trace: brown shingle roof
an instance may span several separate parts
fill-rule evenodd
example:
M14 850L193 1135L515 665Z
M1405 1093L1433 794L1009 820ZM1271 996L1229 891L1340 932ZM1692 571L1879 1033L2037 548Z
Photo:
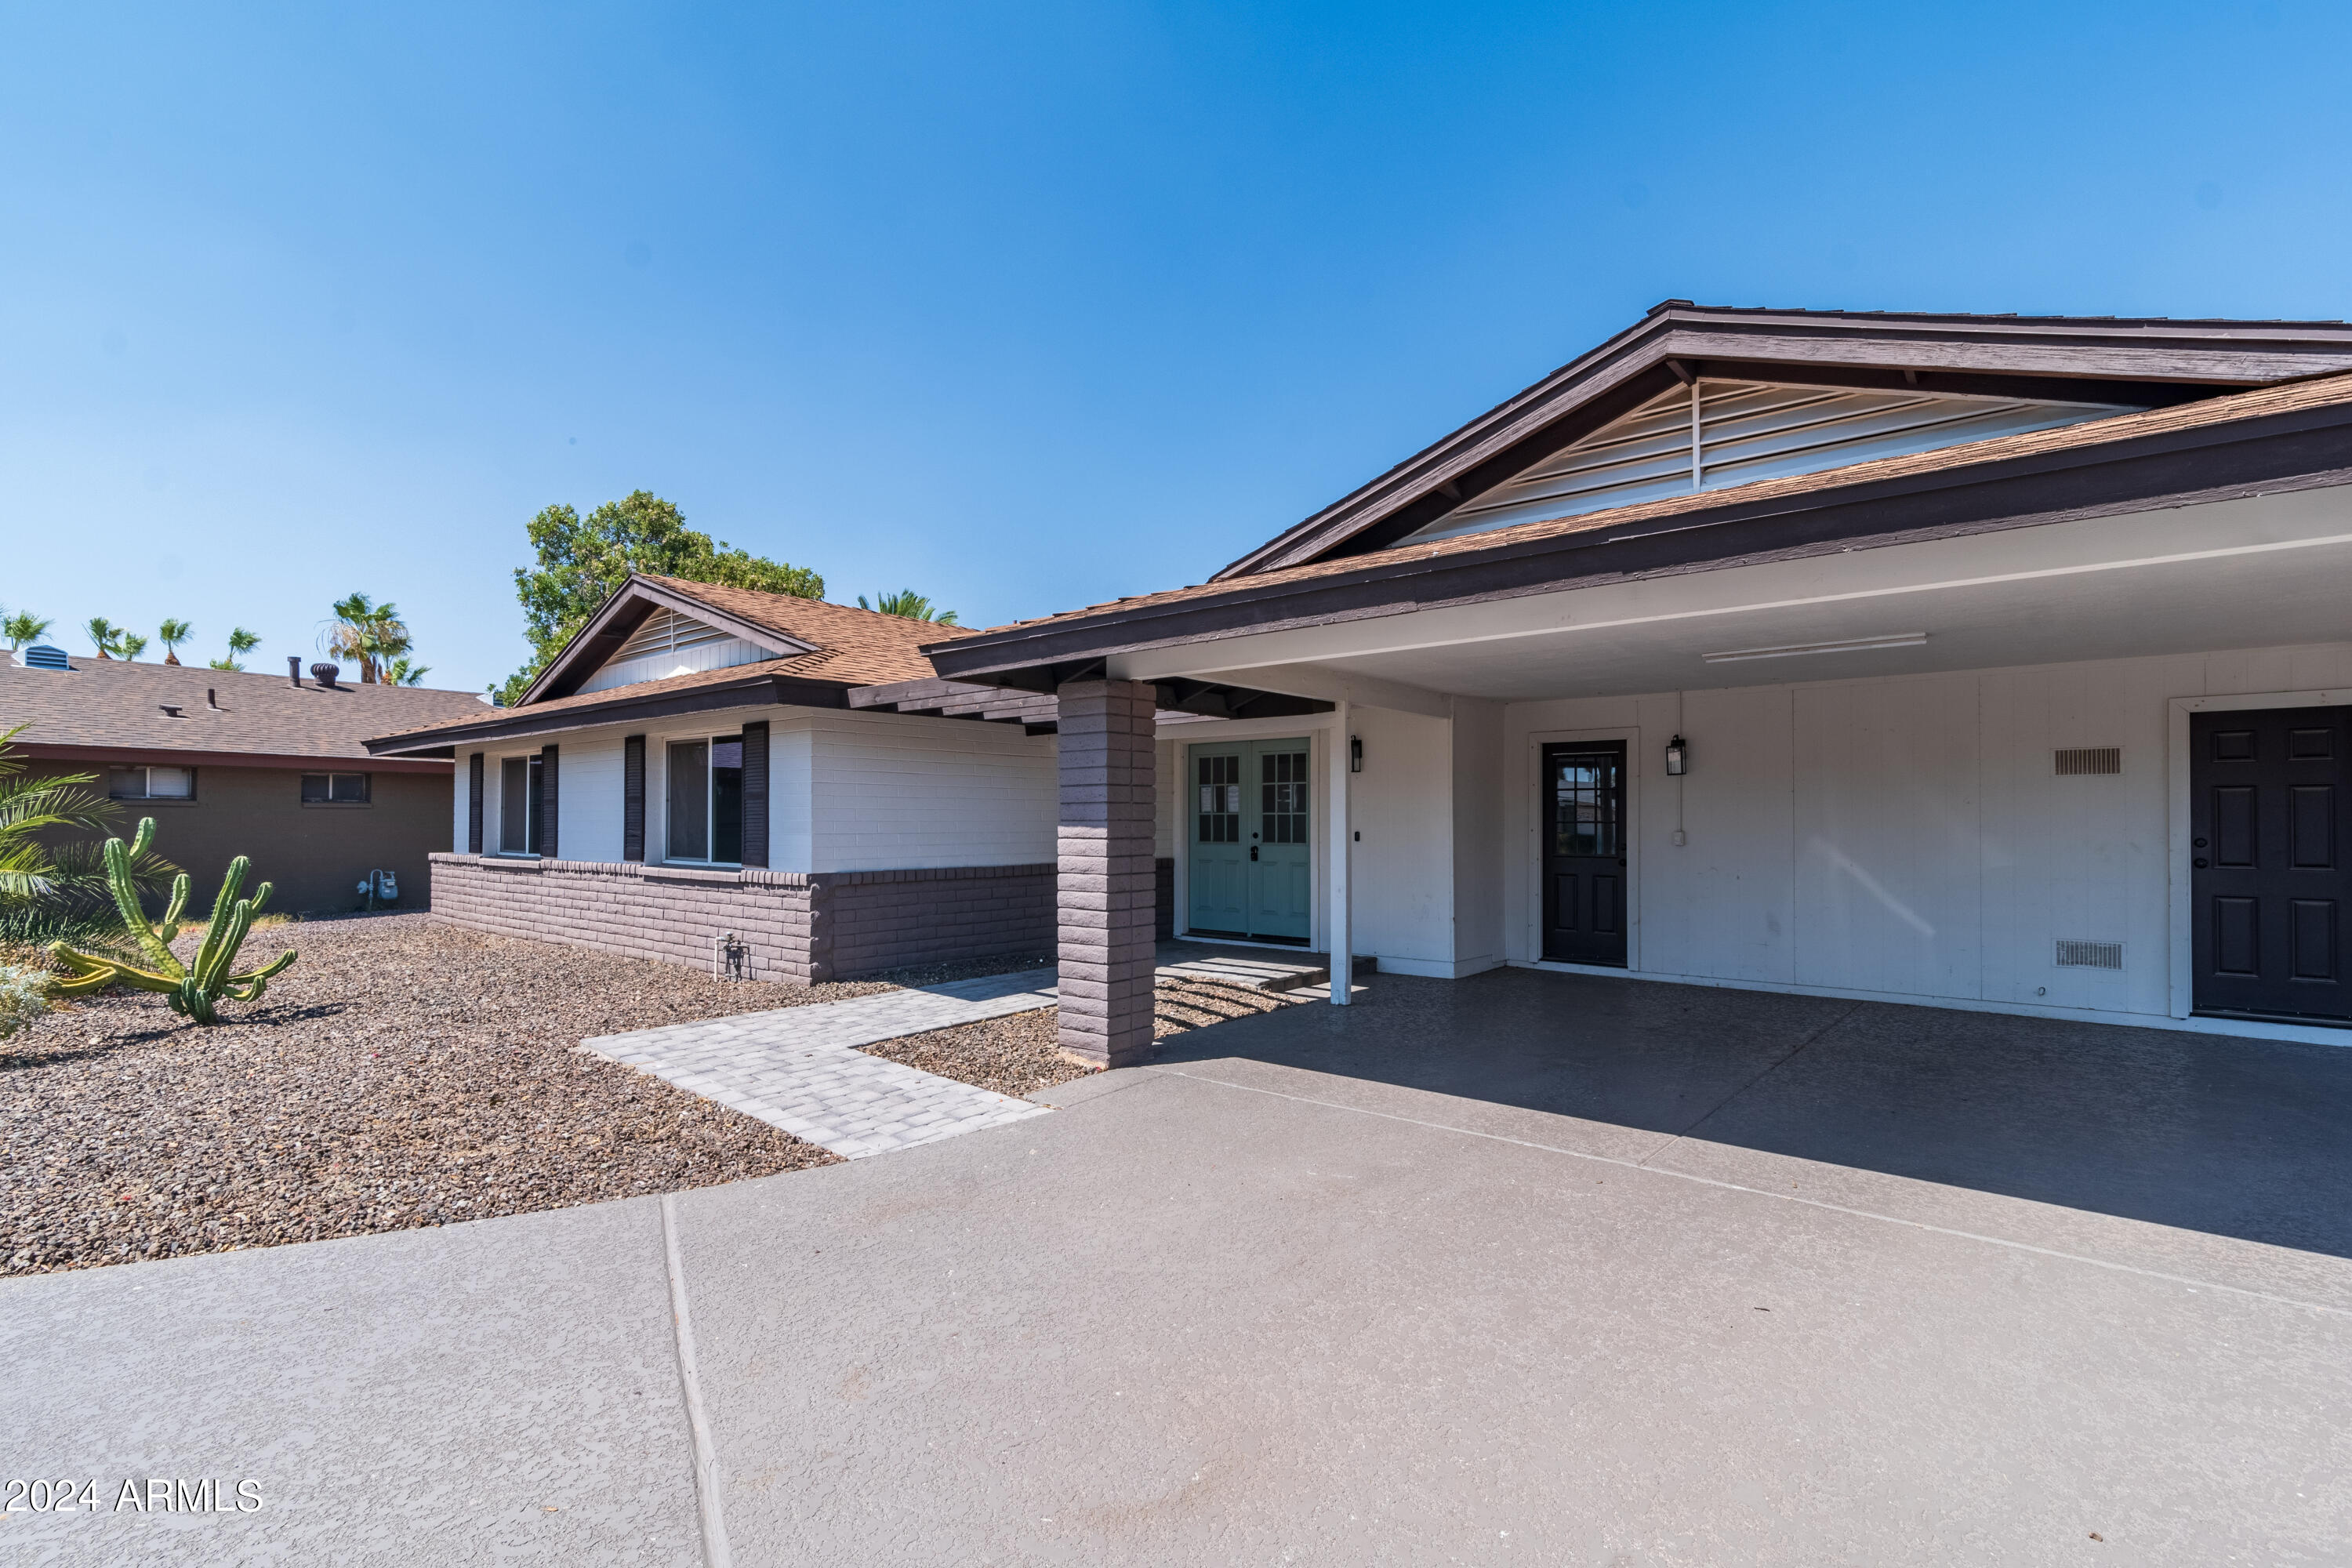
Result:
M1341 574L1410 567L1417 563L1734 505L1776 500L2325 407L2352 404L2352 372L2342 372L2167 407L1873 460L1839 468L1556 519L1532 521L1124 598L985 630L989 637L1190 600L1223 596L1244 600L1262 589Z
M774 673L803 679L867 685L930 678L936 673L919 650L924 645L975 634L975 628L947 626L814 599L697 583L647 574L647 580L747 622L814 646L819 651L782 661Z
M810 652L530 702L511 711L537 716L623 703L648 695L676 693L772 677L856 687L935 678L937 672L920 650L922 645L977 634L977 628L947 626L814 599L702 584L647 574L646 580L738 619L816 647ZM379 742L480 723L488 716L478 711L457 718L437 716L424 723L374 732Z
M364 740L390 730L487 713L487 705L474 693L383 685L343 685L325 690L307 678L298 689L286 676L74 657L70 671L26 668L14 662L0 668L0 730L25 723L19 743L309 757L367 757ZM207 705L207 689L217 694L219 709ZM172 718L164 706L177 706L184 717Z

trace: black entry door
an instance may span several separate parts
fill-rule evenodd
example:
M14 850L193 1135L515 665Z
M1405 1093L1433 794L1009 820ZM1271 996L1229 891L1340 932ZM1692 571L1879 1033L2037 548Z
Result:
M2191 874L2195 1008L2201 1012L2337 1020L2352 1018L2352 987L2347 987L2347 915L2352 900L2347 868L2352 859L2352 797L2346 772L2352 752L2352 708L2327 708L2191 714Z
M1625 907L1625 743L1614 742L1547 746L1542 751L1547 820L1544 845L1544 957L1554 961L1623 966L1627 961Z

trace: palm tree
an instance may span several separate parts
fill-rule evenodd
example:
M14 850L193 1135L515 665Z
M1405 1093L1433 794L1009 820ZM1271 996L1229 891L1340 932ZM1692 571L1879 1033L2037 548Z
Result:
M870 605L865 595L858 596L858 607L904 618L942 625L958 625L958 613L953 611L935 611L929 600L908 587L897 593L877 595L875 602Z
M110 659L121 647L125 634L101 616L85 622L84 630L91 640L98 658L101 659Z
M227 637L229 655L208 662L210 668L236 672L243 670L244 667L237 659L259 645L261 639L258 635L241 627L235 627Z
M397 686L415 687L421 685L423 679L429 671L429 667L415 666L405 655L392 660L384 668L386 683Z
M50 618L36 616L32 612L20 610L0 620L0 635L9 638L11 652L20 650L24 646L46 635L54 623Z
M104 909L111 907L100 847L88 842L54 846L43 840L56 828L107 831L120 808L90 788L97 775L80 773L20 780L24 762L10 754L9 743L26 726L20 725L0 733L0 944L29 946L63 937L72 940L104 939ZM154 891L168 882L177 868L151 850L132 862L132 881L145 890Z
M144 637L125 632L121 635L119 646L122 658L128 661L135 661L145 650L149 640Z
M325 648L335 656L358 660L362 683L381 682L385 661L412 652L413 637L392 603L374 604L365 593L355 593L331 605L335 619L323 637Z
M193 629L187 621L167 617L163 621L156 637L166 648L165 664L175 666L181 664L176 656L176 646L190 639Z

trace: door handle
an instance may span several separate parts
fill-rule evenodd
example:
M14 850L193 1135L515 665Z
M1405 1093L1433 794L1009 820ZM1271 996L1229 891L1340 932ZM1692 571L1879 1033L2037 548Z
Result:
M2192 864L2193 868L2200 869L2208 868L2208 859L2200 857L2193 859Z
M1256 862L1259 858L1258 846L1252 845L1249 851L1249 858L1252 862Z
M1623 857L1619 857L1618 861L1619 866L1623 868L1627 864L1627 859Z

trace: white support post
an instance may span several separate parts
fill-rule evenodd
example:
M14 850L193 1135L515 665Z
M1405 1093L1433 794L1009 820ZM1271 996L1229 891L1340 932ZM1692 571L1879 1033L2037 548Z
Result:
M1349 897L1350 830L1349 791L1351 756L1350 705L1344 700L1337 701L1328 754L1328 819L1332 830L1328 861L1329 881L1328 909L1330 1001L1335 1006L1350 1005L1353 967Z

